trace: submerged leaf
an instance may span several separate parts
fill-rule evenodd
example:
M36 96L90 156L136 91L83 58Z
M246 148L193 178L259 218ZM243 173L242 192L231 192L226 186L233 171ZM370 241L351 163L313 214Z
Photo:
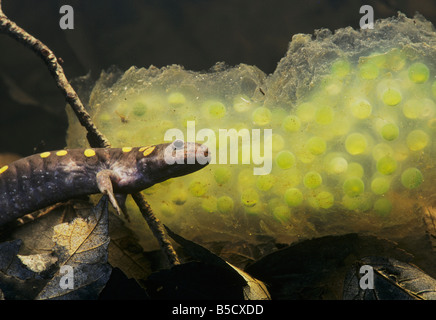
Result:
M59 224L72 221L76 217L78 213L82 212L81 208L85 208L90 206L90 204L81 200L70 200L70 201L45 208L31 214L35 220L15 228L9 236L9 238L22 240L23 244L20 248L20 254L25 255L29 255L41 253L51 253L54 245L52 238L53 236L53 228Z
M109 278L111 272L111 268L107 261L107 249L109 244L108 227L108 215L107 200L104 196L97 206L93 208L91 213L86 219L78 218L74 219L71 223L65 223L55 227L53 239L56 244L54 250L55 254L58 256L60 269L51 280L37 296L38 299L95 299L103 288Z
M151 274L152 270L151 261L147 258L143 248L139 243L139 241L135 234L125 225L123 220L118 215L110 214L109 217L109 232L111 239L108 250L108 260L112 267L120 269L127 277L139 281L144 280Z
M358 259L368 255L379 254L400 258L405 261L410 261L412 256L399 248L396 243L374 237L355 234L348 234L337 236L327 236L310 240L305 240L292 245L265 256L247 267L245 271L266 283L273 299L300 299L304 300L325 299L341 299L342 295L344 278L349 266Z
M236 267L228 263L231 267L237 271L244 279L247 283L247 285L243 287L244 300L272 300L265 284L261 281L254 278L247 273Z
M399 261L393 258L381 257L365 257L360 260L349 269L345 279L344 286L343 299L350 300L436 300L436 280L425 273L420 269L412 264ZM372 268L370 273L361 269L363 266ZM372 285L368 288L367 283L368 277L371 277ZM361 279L365 274L366 278Z
M36 273L40 273L45 271L47 270L57 262L57 258L51 254L47 253L43 254L39 254L23 256L25 255L17 255L17 256L26 267L30 270Z
M17 300L18 299L33 299L43 287L47 281L42 274L36 273L28 269L21 261L18 257L17 254L22 244L21 240L16 240L0 243L0 289L3 299Z
M436 207L431 204L428 205L423 207L423 221L424 221L427 233L432 246L433 251L435 251L436 249Z
M262 300L269 299L270 297L265 285L260 281L252 277L243 271L227 262L207 249L196 243L176 234L166 227L168 233L177 243L181 245L186 254L192 257L195 261L188 262L174 267L169 270L163 270L150 276L147 281L149 293L153 297L177 299L175 298L194 299L244 299L249 300L253 299Z

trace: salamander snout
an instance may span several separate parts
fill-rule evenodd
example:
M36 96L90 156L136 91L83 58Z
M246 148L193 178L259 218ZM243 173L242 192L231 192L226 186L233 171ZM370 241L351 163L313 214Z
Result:
M194 159L192 158L195 158L195 163L201 164L202 165L206 165L210 162L209 151L206 145L195 143L189 143L189 142L185 144L186 159L187 163L194 163Z

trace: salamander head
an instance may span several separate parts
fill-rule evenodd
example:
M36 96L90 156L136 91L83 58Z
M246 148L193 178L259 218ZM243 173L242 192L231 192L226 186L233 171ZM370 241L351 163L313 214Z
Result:
M181 140L175 140L174 142L170 143L156 145L151 153L138 161L139 170L146 176L150 178L153 183L157 183L172 178L185 175L199 170L209 164L210 158L208 148L203 145L191 142L185 142Z

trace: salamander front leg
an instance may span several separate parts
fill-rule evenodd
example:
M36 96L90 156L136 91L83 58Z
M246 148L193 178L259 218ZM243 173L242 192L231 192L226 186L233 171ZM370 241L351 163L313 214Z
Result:
M96 179L98 187L101 193L104 194L108 195L109 199L110 202L120 216L123 212L118 203L113 192L112 179L116 177L114 172L110 170L103 170L99 172L98 172L96 176Z
M127 194L124 194L116 193L115 196L117 202L127 221L130 222L130 220L126 206L126 204Z

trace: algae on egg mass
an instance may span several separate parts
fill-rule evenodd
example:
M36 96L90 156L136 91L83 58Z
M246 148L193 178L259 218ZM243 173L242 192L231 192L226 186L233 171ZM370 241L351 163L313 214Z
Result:
M231 68L219 63L208 72L193 72L176 65L160 68L131 68L116 78L116 74L103 72L92 92L88 103L93 119L115 147L147 145L164 142L165 131L174 127L186 132L187 120L194 121L196 130L213 129L217 138L219 129L272 130L272 155L265 155L272 163L272 170L267 175L255 176L253 157L244 156L239 149L237 164L211 164L198 172L162 183L144 191L151 206L164 223L176 232L201 241L242 239L255 242L259 235L267 235L288 243L298 239L349 232L363 232L395 239L415 230L422 218L421 208L433 193L436 124L436 34L430 23L420 16L410 19L401 14L394 18L377 21L373 30L340 29L333 33L325 29L316 30L315 35L295 34L285 55L272 75L267 75L257 68L242 64ZM68 147L86 147L85 134L70 111ZM147 243L150 237L140 215L131 204L129 208L133 222L129 225ZM215 145L220 153L218 141L207 141L208 146ZM241 164L242 159L251 164Z

